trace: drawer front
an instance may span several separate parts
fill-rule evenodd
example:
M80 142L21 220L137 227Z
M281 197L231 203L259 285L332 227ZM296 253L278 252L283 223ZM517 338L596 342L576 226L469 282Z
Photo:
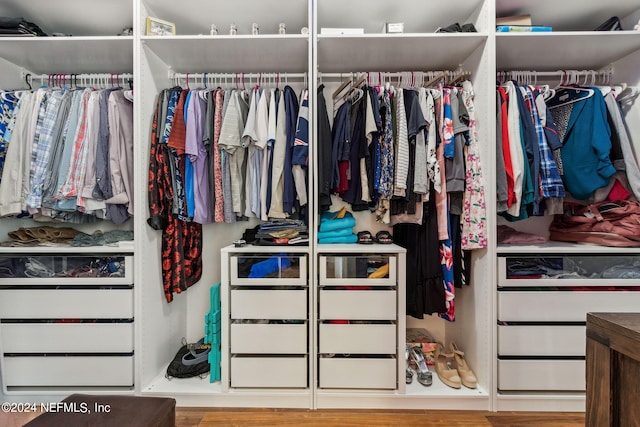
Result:
M45 357L4 357L4 364L3 379L6 386L48 386L52 387L59 386L133 386L133 371L134 363L133 356L72 356L66 357L49 356Z
M0 256L0 261L7 265L13 264L15 268L11 278L6 276L10 275L6 269L0 278L0 285L98 285L133 285L133 256L115 255L111 256L63 255L37 255L29 256L25 255L19 256L11 256Z
M397 316L396 290L334 290L320 289L320 319L325 320L339 319L356 320L395 320Z
M304 357L232 357L230 364L230 375L231 387L248 388L306 388L308 385L308 360L305 355Z
M586 342L586 326L548 325L538 325L534 326L514 325L512 326L498 326L498 354L509 356L585 356Z
M514 292L498 292L498 321L573 321L586 322L586 312L636 312L640 306L640 292L576 291L522 291Z
M518 286L534 286L538 287L547 286L559 287L566 286L628 286L633 279L637 279L637 267L640 263L640 256L616 254L612 255L555 254L544 256L529 256L523 255L499 256L498 261L498 284L503 287Z
M331 353L340 354L396 354L396 325L392 324L320 324L319 339L319 345L320 353L327 354Z
M2 340L2 352L7 353L113 353L119 352L124 353L133 351L133 340L134 323L85 323L81 324L51 323L11 323L0 325L0 336Z
M370 358L327 358L321 357L319 361L319 387L324 388L369 389L396 389L397 379L396 358L382 358L378 359Z
M231 353L264 354L303 354L307 352L307 322L300 324L241 324L237 323L231 324L231 333L230 337L231 349Z
M231 289L231 295L230 310L232 319L261 319L302 320L307 319L307 289L293 290L267 290L243 289Z
M498 360L498 389L505 391L578 391L585 391L586 387L585 378L585 360Z
M48 289L44 290L40 289L13 289L11 290L0 290L0 318L7 319L78 319L109 318L126 319L133 318L133 289Z
M396 286L397 282L396 271L396 255L366 255L356 256L334 255L323 255L319 257L320 286L338 285L355 286ZM376 262L376 267L381 264L388 263L388 272L385 277L370 278L371 272L369 272L367 266L369 262Z
M230 271L231 285L268 286L283 286L287 285L298 286L305 286L307 283L307 267L306 256L297 254L287 254L283 255L277 254L262 254L258 255L244 254L239 255L234 255L230 257Z

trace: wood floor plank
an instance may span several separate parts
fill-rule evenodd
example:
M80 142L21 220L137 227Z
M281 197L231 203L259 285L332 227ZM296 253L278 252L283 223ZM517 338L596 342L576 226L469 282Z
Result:
M485 413L459 411L455 412L427 411L379 411L375 410L349 411L323 410L258 411L248 410L227 410L229 411L211 412L204 414L200 427L235 426L259 427L292 426L325 427L357 427L364 425L374 427L401 426L466 427L470 426L479 427L492 427L485 417Z

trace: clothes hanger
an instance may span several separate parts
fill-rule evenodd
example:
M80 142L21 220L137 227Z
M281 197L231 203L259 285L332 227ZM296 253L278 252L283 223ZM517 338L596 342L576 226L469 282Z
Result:
M578 73L572 70L567 71L563 71L563 75L560 83L556 88L556 92L555 96L548 99L547 102L548 109L553 109L564 106L587 99L593 96L595 92L594 89L584 88L570 85L577 85L578 81ZM569 78L566 84L569 86L563 86L563 81L568 74Z
M334 101L334 105L338 99L339 100L341 94L346 88L351 86L352 84L352 77L348 77L350 78L344 80L337 89L333 92L332 97Z

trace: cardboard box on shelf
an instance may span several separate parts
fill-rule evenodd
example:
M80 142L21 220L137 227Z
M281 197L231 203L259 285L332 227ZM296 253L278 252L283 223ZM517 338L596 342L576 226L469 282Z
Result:
M435 352L437 345L437 341L425 328L407 328L406 335L406 341L408 346L420 346L428 365L435 365Z
M500 17L496 18L496 25L498 26L509 25L532 26L531 16L527 14L527 15L508 16L504 17Z

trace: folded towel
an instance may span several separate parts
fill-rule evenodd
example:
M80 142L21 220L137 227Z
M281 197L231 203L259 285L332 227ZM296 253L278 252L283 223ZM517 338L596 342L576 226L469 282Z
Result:
M329 238L333 237L346 236L353 234L352 227L346 227L348 228L343 228L335 230L330 231L320 232L317 234L318 239Z
M352 234L348 236L343 236L329 237L321 239L319 239L319 244L343 243L356 243L357 241L357 235L353 234Z
M354 227L356 223L355 219L349 212L344 218L330 219L325 219L325 215L322 216L319 228L319 232L323 232Z

